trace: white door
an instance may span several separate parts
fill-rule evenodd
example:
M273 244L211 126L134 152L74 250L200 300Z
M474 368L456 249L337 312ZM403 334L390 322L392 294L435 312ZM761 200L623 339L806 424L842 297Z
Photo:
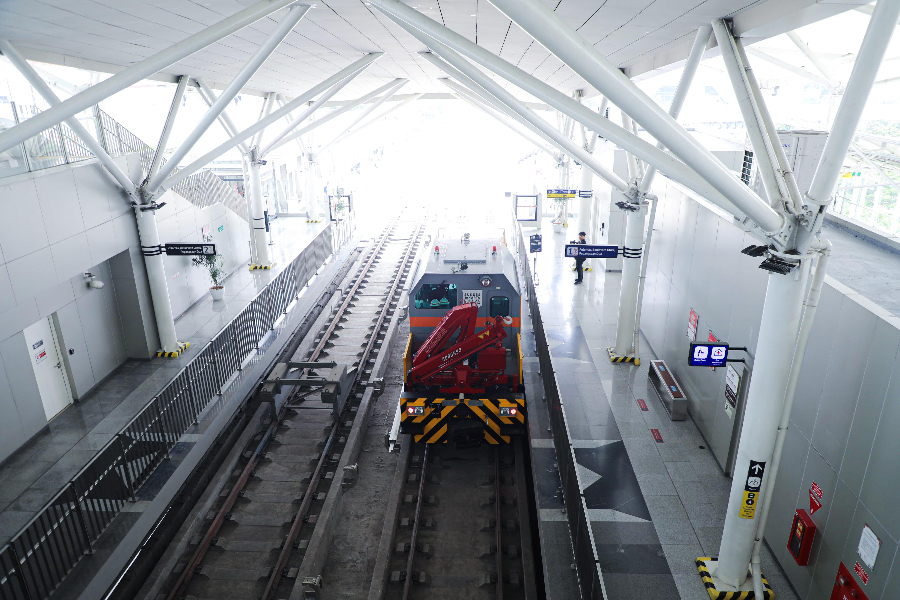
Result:
M49 317L41 320L24 330L25 339L47 419L51 419L72 403L72 397L57 342L53 325Z

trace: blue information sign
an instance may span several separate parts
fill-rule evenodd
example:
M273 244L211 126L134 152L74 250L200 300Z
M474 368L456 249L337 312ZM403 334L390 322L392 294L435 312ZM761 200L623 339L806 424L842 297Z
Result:
M568 258L617 258L619 251L619 247L615 245L597 245L575 244L567 244L565 247L565 252L564 256Z
M530 252L533 253L542 251L542 238L541 234L532 234L530 237Z
M689 366L720 367L725 366L727 361L729 346L724 343L692 343L690 347Z
M547 189L547 198L574 198L578 194L578 190L560 189Z

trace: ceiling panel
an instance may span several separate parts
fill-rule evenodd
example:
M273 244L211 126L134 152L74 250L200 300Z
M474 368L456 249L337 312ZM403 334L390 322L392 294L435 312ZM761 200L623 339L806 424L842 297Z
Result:
M75 57L96 63L108 63L111 70L129 66L252 4L253 0L1 0L0 5L0 35L10 38L28 57L30 49L43 56ZM362 0L319 0L248 84L255 93L277 91L292 96L312 86L368 52L379 51L386 55L344 89L341 95L364 93L398 76L412 80L405 92L443 92L445 88L434 80L443 74L416 54L426 49L423 44ZM797 12L819 5L813 0L641 0L543 0L618 67L629 68L635 63L663 66L660 61L673 62L699 25L724 16L751 14L754 24L777 20L786 5ZM568 93L585 84L581 79L486 0L413 0L408 3L420 12ZM205 77L220 90L233 78L286 13L284 9L165 69L163 73L173 76L188 73ZM843 0L848 4L828 10L842 10L864 0Z

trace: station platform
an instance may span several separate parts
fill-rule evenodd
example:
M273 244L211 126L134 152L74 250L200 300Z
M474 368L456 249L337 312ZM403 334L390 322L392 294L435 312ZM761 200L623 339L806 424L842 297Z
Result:
M71 405L49 423L47 427L9 457L0 467L0 548L20 531L69 480L101 450L218 332L235 318L266 285L326 227L327 223L308 224L304 218L274 219L271 224L274 244L269 246L276 264L272 270L251 271L241 267L226 279L224 301L214 303L208 295L175 319L179 341L190 341L190 348L179 358L129 359L83 398ZM137 494L139 502L125 507L127 511L139 512L143 502L151 499L206 426L202 418L184 437ZM215 408L209 406L205 414L210 417L215 415Z
M650 361L656 357L645 337L641 339L640 366L610 363L607 347L614 345L621 273L595 268L585 273L583 285L574 285L573 261L563 259L563 246L571 236L568 232L554 234L548 222L543 229L543 251L536 255L539 279L536 294L565 412L607 600L622 600L638 598L705 600L709 598L694 561L699 557L718 555L731 481L725 476L692 419L672 422L647 378ZM532 450L547 598L579 597L574 559L554 447L542 388L531 320L523 318L523 346L526 352L525 376L529 403ZM768 547L764 547L762 570L779 600L793 600L797 598ZM643 411L637 400L643 400L647 408ZM662 439L656 440L651 430L656 430Z

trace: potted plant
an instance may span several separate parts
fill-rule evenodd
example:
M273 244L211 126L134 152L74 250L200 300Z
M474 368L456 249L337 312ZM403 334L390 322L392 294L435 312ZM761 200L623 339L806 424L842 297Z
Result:
M205 268L207 271L213 284L210 288L210 295L214 301L222 300L224 295L224 281L226 274L224 268L224 260L223 256L219 254L213 255L205 255L195 256L191 258L192 264L195 266Z

